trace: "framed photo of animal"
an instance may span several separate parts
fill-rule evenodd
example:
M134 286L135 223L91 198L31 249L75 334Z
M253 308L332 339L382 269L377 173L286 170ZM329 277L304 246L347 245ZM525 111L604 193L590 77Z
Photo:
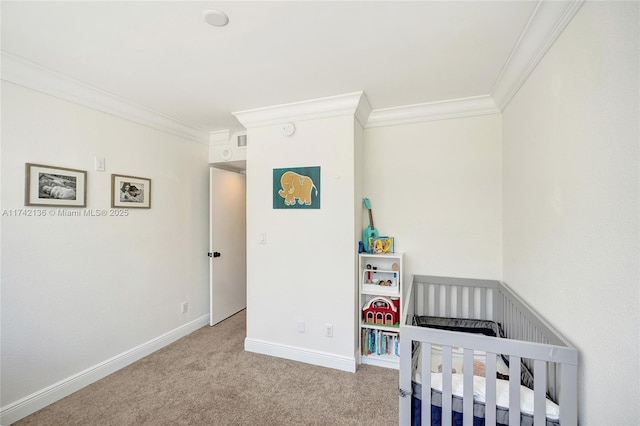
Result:
M111 197L111 207L116 208L151 208L151 179L139 177L112 174Z
M321 181L321 170L320 166L310 166L308 167L293 167L273 169L273 209L320 209Z

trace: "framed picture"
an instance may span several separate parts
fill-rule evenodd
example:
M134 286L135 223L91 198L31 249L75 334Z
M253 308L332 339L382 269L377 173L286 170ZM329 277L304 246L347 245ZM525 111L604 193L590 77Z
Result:
M86 207L87 172L82 170L43 165L38 164L26 163L25 206L52 206L75 207Z
M310 167L293 167L273 169L273 209L320 209L321 179L321 170L320 166L312 166Z
M394 237L382 236L375 238L369 238L368 245L369 249L368 250L369 253L381 254L390 253L394 253Z
M147 178L112 174L111 197L111 207L132 208L151 208L151 180Z

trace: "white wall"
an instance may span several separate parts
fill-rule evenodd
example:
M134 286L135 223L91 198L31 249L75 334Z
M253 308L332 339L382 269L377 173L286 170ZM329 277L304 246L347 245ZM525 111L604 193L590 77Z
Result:
M195 321L206 320L208 311L208 147L18 86L2 82L2 212L24 209L25 162L88 170L87 209L110 209L110 173L149 177L152 181L151 210L130 209L128 217L17 217L3 214L1 247L2 279L1 345L2 350L1 403L3 408L52 385L58 385L73 376ZM94 172L94 155L106 158L106 172ZM180 308L183 301L189 302L189 311L182 315Z
M247 341L245 347L250 350L347 370L355 368L355 306L356 258L357 252L354 203L356 178L355 174L354 117L349 115L331 118L297 121L295 134L290 137L283 136L279 124L247 129L251 147L247 152ZM273 168L321 166L321 208L316 210L302 209L290 210L272 209ZM333 338L324 337L324 326L328 323L333 325ZM297 321L306 322L306 333L297 333ZM266 244L258 244L259 233L266 233Z
M579 381L580 421L583 425L636 425L640 416L639 313L639 124L639 4L635 2L587 2L533 73L503 114L504 140L504 280L578 347L580 352Z
M375 227L384 235L395 236L396 251L405 252L405 282L414 274L422 274L495 279L502 278L502 198L501 119L499 114L366 129L364 151L364 196L371 200ZM364 213L364 223L368 225L368 214Z

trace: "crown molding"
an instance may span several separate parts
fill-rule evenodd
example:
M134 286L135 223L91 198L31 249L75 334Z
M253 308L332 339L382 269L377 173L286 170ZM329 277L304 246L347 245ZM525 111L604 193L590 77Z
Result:
M347 115L354 115L361 124L366 123L371 109L365 94L361 91L352 93L273 106L237 112L232 113L246 129L251 128L283 123L285 122L325 118Z
M500 113L500 111L491 97L487 95L475 97L458 99L390 108L373 110L370 115L369 120L366 126L368 128L421 122L465 117Z
M490 94L471 98L457 99L391 108L372 110L366 125L367 128L445 119L500 113L504 110L544 56L582 6L586 0L555 1L549 0L540 0L504 66L492 89Z
M209 133L203 130L106 92L3 51L0 53L1 63L1 79L31 89L79 104L89 108L122 118L196 142L209 145Z
M367 128L499 113L503 111L547 52L582 6L586 0L553 1L549 0L540 0L488 95L372 110L364 91L232 113L245 128L264 126L291 121L333 117L352 114L363 127ZM206 131L134 103L5 52L0 52L2 70L0 79L70 101L94 109L203 144L218 143L217 138Z
M557 1L541 0L537 5L531 17L504 66L491 92L497 106L503 112L509 103L547 52L582 6L586 0Z
M361 92L362 94L360 98L359 102L354 113L357 120L363 128L367 125L370 115L372 111L372 108L365 93Z

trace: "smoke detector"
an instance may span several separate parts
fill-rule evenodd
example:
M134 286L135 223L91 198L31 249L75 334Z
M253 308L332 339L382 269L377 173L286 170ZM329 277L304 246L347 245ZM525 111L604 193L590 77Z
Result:
M282 133L286 136L292 136L295 132L295 126L293 123L289 122L288 123L284 123L282 126Z

